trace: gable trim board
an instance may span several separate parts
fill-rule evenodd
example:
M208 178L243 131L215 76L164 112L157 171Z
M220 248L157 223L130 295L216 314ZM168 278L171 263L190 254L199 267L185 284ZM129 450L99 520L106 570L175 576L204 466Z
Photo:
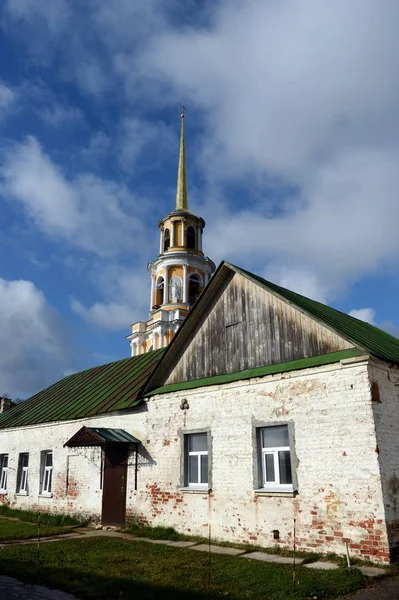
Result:
M245 270L226 262L222 262L201 296L194 306L180 329L166 350L165 354L155 369L144 390L144 395L148 395L153 390L169 385L181 383L188 377L173 382L168 380L198 331L212 311L217 301L218 295L222 294L231 282L236 274L242 276L270 294L286 305L290 306L304 316L342 339L343 347L336 350L343 350L351 347L359 349L365 354L369 354L393 364L399 364L399 340L373 326L330 307L290 291L265 280ZM191 381L210 378L206 377L193 377ZM317 356L328 354L330 352L320 352ZM214 375L222 377L225 373L218 373ZM280 361L271 364L285 364ZM240 372L235 369L234 373Z

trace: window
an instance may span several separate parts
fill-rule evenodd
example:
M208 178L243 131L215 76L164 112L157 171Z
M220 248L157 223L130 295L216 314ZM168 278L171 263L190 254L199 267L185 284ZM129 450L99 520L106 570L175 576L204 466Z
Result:
M185 436L185 464L186 478L185 485L194 488L208 488L209 480L208 446L208 437L207 433L189 434Z
M7 491L7 486L8 464L8 455L6 454L1 454L0 457L0 493L6 493Z
M266 490L275 491L288 492L293 491L293 484L291 462L291 457L288 426L286 425L263 427L259 431L260 458L261 468L262 488Z
M170 231L169 229L165 229L164 234L164 252L168 250L170 246Z
M27 453L20 453L19 457L17 479L17 493L22 494L28 494L28 476L29 454Z
M187 248L190 249L195 249L196 245L196 233L194 227L190 226L189 226L187 230Z
M52 483L53 461L53 455L51 451L42 451L42 475L41 479L42 483L41 490L41 494L46 495L51 495L52 491Z

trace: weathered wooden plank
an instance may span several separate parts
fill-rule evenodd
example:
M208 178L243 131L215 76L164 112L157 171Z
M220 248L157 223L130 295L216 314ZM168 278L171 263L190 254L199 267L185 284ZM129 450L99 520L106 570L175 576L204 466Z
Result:
M274 294L262 288L253 282L236 273L221 286L191 332L180 355L171 366L165 382L170 383L196 379L258 367L336 351L351 347L350 343Z

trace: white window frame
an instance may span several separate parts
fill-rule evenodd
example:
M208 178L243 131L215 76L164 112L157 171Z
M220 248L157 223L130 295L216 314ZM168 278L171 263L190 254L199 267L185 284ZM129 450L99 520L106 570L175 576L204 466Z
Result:
M28 486L29 464L29 453L20 453L19 457L18 468L18 472L17 476L18 486L17 493L23 495L28 495ZM28 457L26 466L23 465L23 460L26 455Z
M53 466L53 452L50 450L42 452L42 480L41 495L46 496L52 496ZM46 460L50 454L52 458L51 465L52 466L46 465Z
M0 457L0 494L5 494L7 493L7 489L8 469L9 455L7 454L1 454ZM6 466L4 465L5 461L7 462Z
M195 489L209 489L209 447L208 432L198 432L196 433L187 434L186 439L186 469L187 487ZM189 439L194 436L198 436L200 435L206 437L207 446L207 450L197 451L189 451ZM190 456L198 456L198 482L190 482L189 477L189 460ZM201 481L202 463L202 456L207 456L208 460L207 479L206 483Z
M261 472L262 490L273 492L293 492L293 472L291 450L290 445L286 446L270 447L263 447L263 431L265 431L272 428L274 426L267 426L259 428L259 443L261 459ZM280 484L279 452L288 452L290 456L291 472L291 476L292 484ZM274 474L274 481L267 481L266 476L266 458L267 454L273 456ZM277 427L287 427L287 432L289 437L289 429L286 424L282 424Z

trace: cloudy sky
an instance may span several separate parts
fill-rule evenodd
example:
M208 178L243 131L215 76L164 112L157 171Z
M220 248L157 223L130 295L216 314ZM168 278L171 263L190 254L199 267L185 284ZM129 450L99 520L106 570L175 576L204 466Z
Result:
M149 307L149 284L146 264L156 257L159 245L157 223L174 205L181 103L187 105L187 141L190 207L207 221L203 249L217 263L224 258L266 277L396 333L399 260L399 35L399 4L398 0L113 0L3 0L0 17L0 392L25 397L74 370L129 356L127 336L131 322L145 318Z

